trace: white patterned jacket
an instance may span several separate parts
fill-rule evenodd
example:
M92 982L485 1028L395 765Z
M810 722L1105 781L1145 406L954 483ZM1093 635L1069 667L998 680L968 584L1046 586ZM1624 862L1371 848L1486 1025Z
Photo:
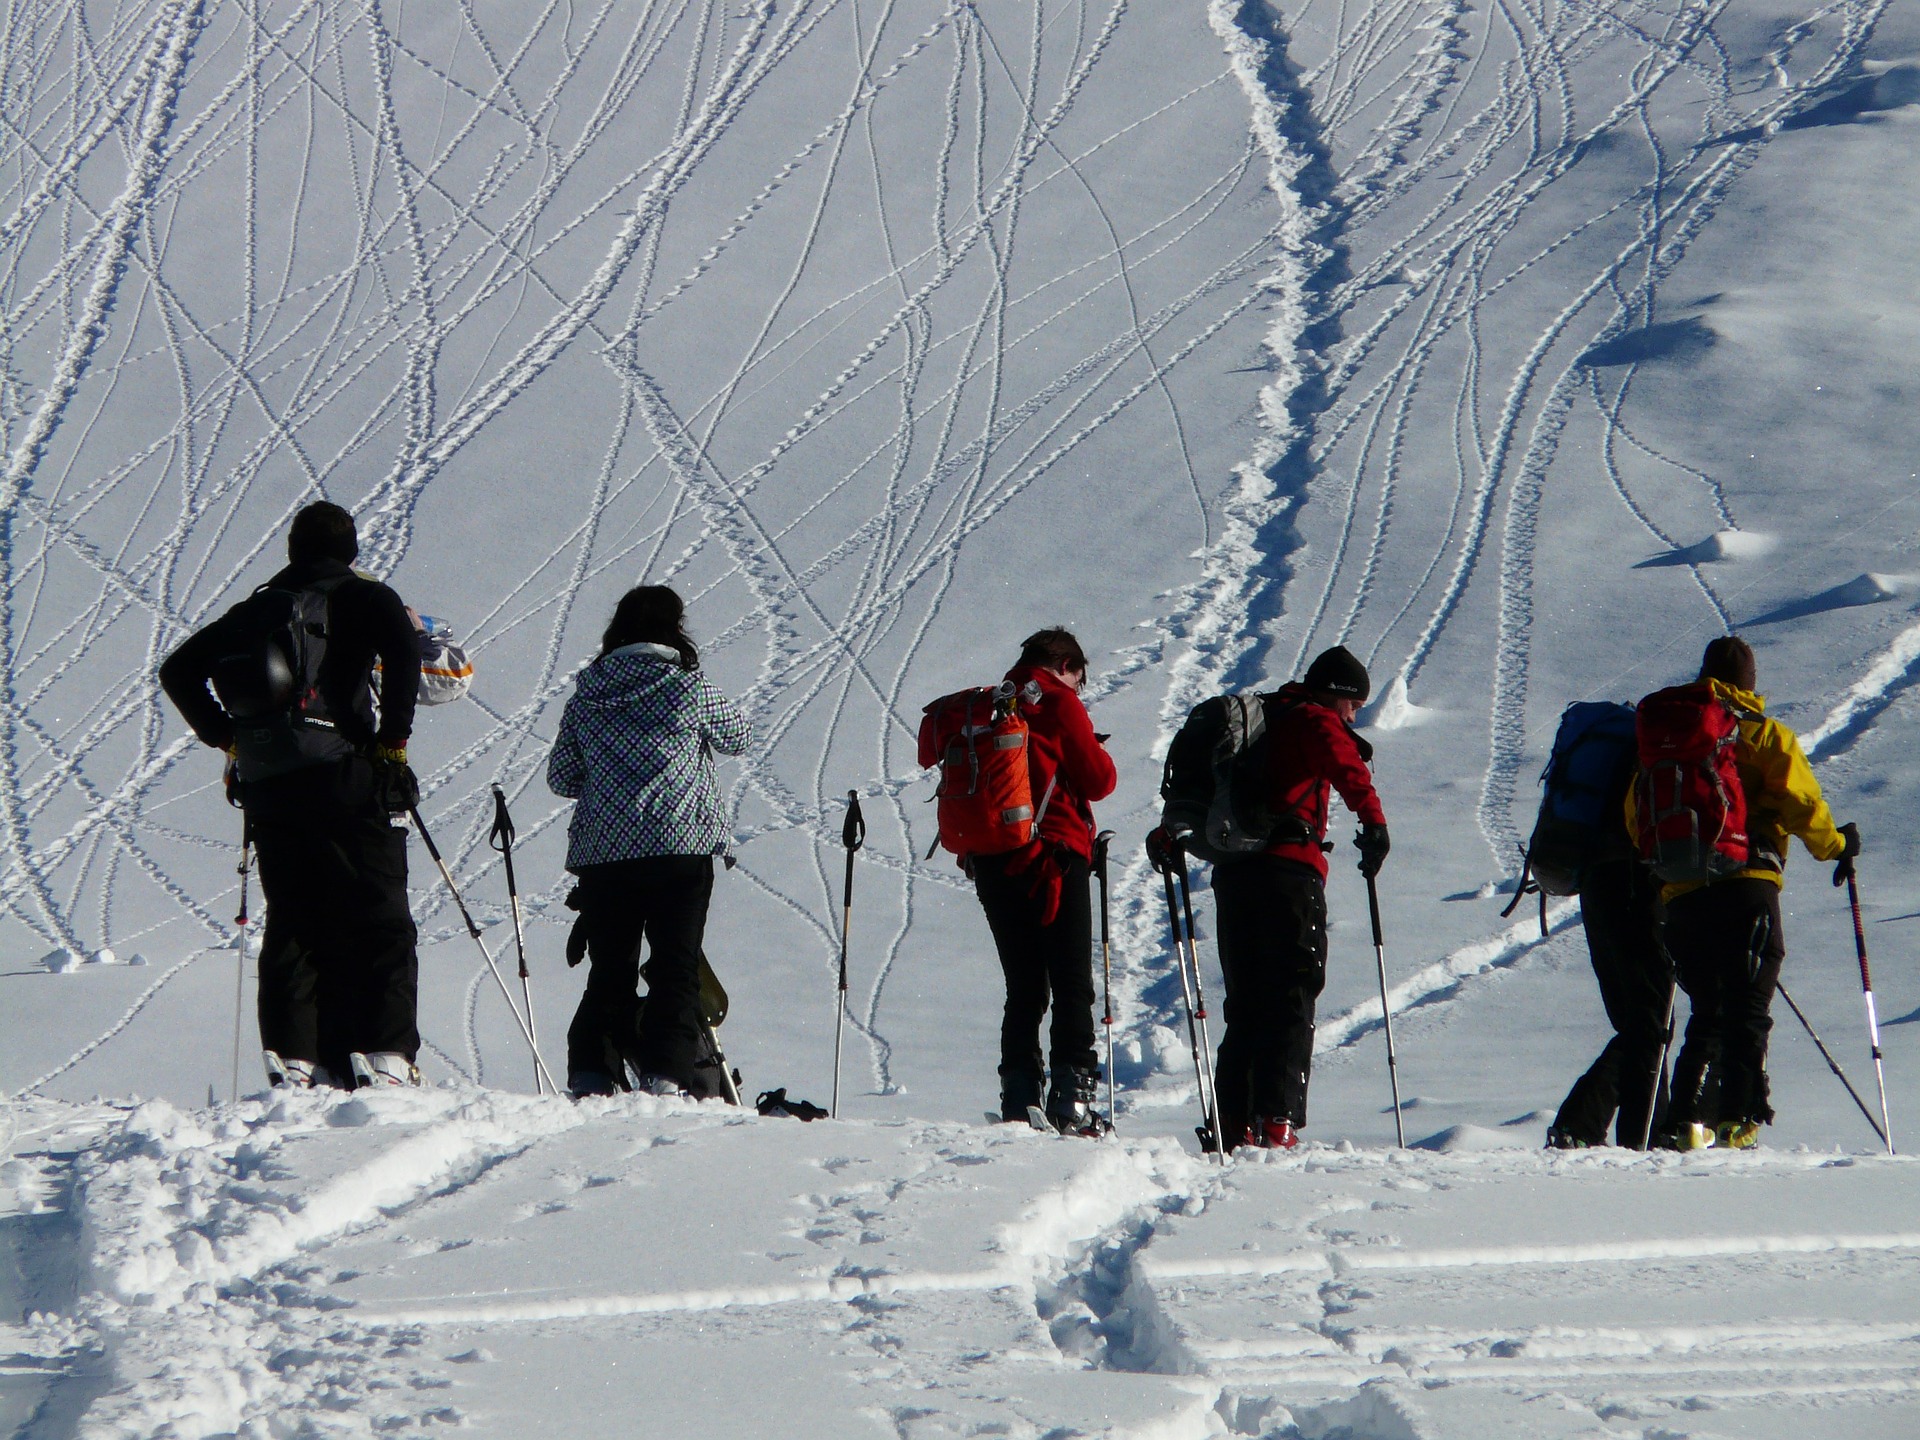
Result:
M724 853L730 838L714 772L713 754L740 755L751 741L750 725L743 712L697 671L683 669L673 648L644 642L620 648L596 660L582 672L564 710L548 768L548 785L555 794L578 801L569 828L568 869L648 856Z

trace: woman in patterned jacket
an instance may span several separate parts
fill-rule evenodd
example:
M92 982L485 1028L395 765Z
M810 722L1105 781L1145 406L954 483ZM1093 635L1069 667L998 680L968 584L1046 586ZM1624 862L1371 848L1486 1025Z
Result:
M697 651L685 632L683 601L667 586L640 586L623 595L603 636L601 654L582 672L566 705L547 771L552 792L578 801L570 825L566 867L580 878L575 900L586 932L591 973L569 1033L569 1089L577 1096L628 1088L624 1062L630 1058L643 1088L659 1093L720 1094L720 1076L704 1065L698 1016L699 966L716 854L726 853L729 832L714 773L713 754L738 756L750 742L750 725L741 710L699 673ZM642 938L648 948L648 999L635 1024Z

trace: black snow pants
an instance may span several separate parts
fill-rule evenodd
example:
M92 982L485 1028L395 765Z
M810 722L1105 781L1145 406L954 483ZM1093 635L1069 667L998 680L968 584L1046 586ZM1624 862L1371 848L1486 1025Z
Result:
M1575 1083L1560 1108L1553 1126L1557 1132L1592 1145L1604 1144L1611 1121L1617 1145L1639 1148L1648 1136L1673 987L1673 966L1662 944L1659 929L1658 883L1638 861L1624 859L1591 866L1582 877L1581 912L1589 953L1605 1011L1615 1033L1594 1063Z
M1317 1000L1325 985L1328 950L1324 880L1312 869L1274 856L1258 855L1214 865L1212 883L1217 905L1218 946L1225 989L1223 1038L1218 1050L1216 1073L1221 1132L1229 1149L1241 1143L1254 1116L1305 1123Z
M349 1053L387 1051L414 1058L418 1051L416 930L408 906L406 830L391 820L375 794L373 766L356 755L245 785L242 797L258 862L266 913L259 965L258 1016L263 1047L292 1058L317 1062L342 1082L350 1075Z
M1770 1008L1785 956L1779 886L1763 878L1734 877L1675 898L1666 905L1665 939L1679 982L1691 1001L1691 1015L1673 1077L1669 1127L1737 1121L1772 1121L1766 1063L1771 1024ZM1717 1101L1707 1084L1710 1071L1717 1075Z
M1051 1003L1049 1058L1056 1087L1072 1072L1099 1075L1093 1012L1092 922L1088 861L1072 852L1056 848L1052 855L1062 874L1058 912L1051 923L1043 923L1044 903L1033 873L1008 873L1006 856L976 857L973 864L976 891L989 923L1006 982L999 1061L1003 1117L1018 1119L1029 1105L1040 1105L1045 1075L1039 1038L1040 1024Z
M641 1078L666 1077L696 1097L709 1098L724 1093L718 1068L709 1064L699 1016L699 967L713 879L711 855L674 855L637 858L579 867L578 904L586 931L590 966L586 985L568 1033L569 1077L601 1075L621 1089L627 1088L624 1062L630 1061ZM638 993L643 942L647 950L646 971L648 993L643 1003Z

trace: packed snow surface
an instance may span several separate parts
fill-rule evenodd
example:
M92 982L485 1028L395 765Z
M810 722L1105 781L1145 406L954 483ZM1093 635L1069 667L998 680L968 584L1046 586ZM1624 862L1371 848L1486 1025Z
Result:
M1706 638L1736 628L1754 641L1770 710L1798 730L1839 816L1862 826L1861 885L1895 1140L1920 1133L1915 839L1920 299L1920 14L1882 0L1470 5L1451 0L601 0L584 5L288 0L19 0L0 23L0 690L0 1434L28 1439L399 1434L1264 1437L1269 1440L1908 1438L1920 1427L1920 1212L1911 1165L1888 1154L1784 1004L1771 1057L1778 1121L1748 1155L1540 1151L1556 1103L1606 1037L1572 902L1501 918L1560 708L1687 679ZM211 758L156 695L158 658L274 569L289 515L320 495L355 509L366 564L467 643L479 672L472 699L422 716L412 747L432 829L482 929L478 948L416 845L425 1090L260 1096L237 833ZM565 806L542 783L557 712L620 592L643 577L684 593L706 669L754 718L751 754L723 768L739 865L717 883L707 949L734 998L724 1037L747 1082L824 1101L831 1087L846 793L862 797L841 1118L809 1124L677 1101L546 1097L483 956L514 955L488 786L513 803L537 1028L553 1068L582 976L562 965ZM1371 667L1376 768L1395 843L1380 886L1408 1149L1393 1147L1375 955L1343 823L1330 888L1332 959L1303 1148L1209 1166L1193 1147L1194 1073L1156 878L1140 856L1168 736L1195 700L1287 679L1335 642ZM927 699L998 675L1031 629L1068 623L1096 658L1087 700L1115 755L1112 992L1119 1136L1097 1145L988 1124L1001 979L972 893L933 839L912 737ZM1846 893L1800 854L1787 880L1787 988L1877 1114ZM1219 1005L1204 871L1195 873L1207 994Z

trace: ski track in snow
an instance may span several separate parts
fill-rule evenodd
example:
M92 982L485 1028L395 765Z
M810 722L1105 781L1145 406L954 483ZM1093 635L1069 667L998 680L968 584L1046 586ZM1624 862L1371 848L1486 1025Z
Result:
M4 478L0 823L9 842L0 900L21 944L89 950L138 932L151 950L217 954L231 942L229 841L207 769L150 681L159 657L271 567L288 515L319 494L356 509L366 564L434 611L407 569L499 538L459 512L461 490L524 460L514 436L582 386L605 403L598 433L549 437L593 456L575 514L535 522L531 545L508 544L493 608L453 619L483 677L457 724L425 718L419 745L429 818L477 913L493 920L499 876L476 800L498 778L521 809L521 842L555 858L565 812L540 786L545 741L607 601L642 574L683 586L716 665L740 679L761 740L728 792L751 883L809 935L823 978L834 953L832 837L849 780L869 799L874 835L862 869L895 886L899 915L856 1016L879 1088L889 1086L886 981L905 946L917 888L953 883L913 854L910 742L932 636L948 634L959 567L1117 422L1139 438L1166 434L1201 525L1212 502L1170 381L1224 328L1287 289L1289 229L1223 249L1208 224L1259 194L1260 127L1181 191L1118 205L1112 162L1233 80L1231 68L1174 86L1105 132L1084 123L1087 94L1126 84L1110 52L1148 22L1121 0L1032 0L990 12L950 0L690 0L526 9L463 4L437 24L386 5L123 3L21 7L0 36L0 316L0 436ZM817 851L812 886L795 892L754 856L796 832ZM449 904L428 871L414 889L424 940L458 936ZM430 1023L430 1041L484 1065L471 988L463 1026ZM1231 563L1169 623L1181 627L1238 592ZM531 913L555 905L565 884L528 862ZM880 267L850 265L849 226L878 234ZM1028 227L1084 232L1040 259ZM1124 657L1106 693L1158 678ZM202 232L217 224L244 255L230 267ZM52 1072L65 1073L125 1030L125 1018ZM776 274L736 318L735 293ZM685 348L718 332L732 337L706 356ZM682 216L731 215L714 231Z
M96 1287L67 1309L37 1311L4 1331L20 1372L85 1394L85 1435L162 1434L167 1423L233 1431L270 1412L289 1425L326 1415L355 1435L419 1424L502 1421L456 1367L491 1363L524 1339L588 1335L640 1348L697 1330L702 1346L773 1345L789 1358L803 1333L839 1336L830 1365L866 1407L956 1420L967 1394L993 1396L994 1415L1024 1414L1021 1375L1039 1364L1085 1387L1099 1370L1130 1372L1195 1406L1168 1434L1260 1436L1323 1433L1344 1413L1355 1435L1445 1434L1418 1420L1433 1404L1495 1406L1472 1413L1530 1435L1529 1410L1546 1402L1596 1422L1744 1405L1869 1404L1913 1396L1915 1323L1853 1308L1849 1295L1909 1293L1920 1232L1870 1223L1896 1216L1912 1162L1811 1153L1549 1155L1510 1140L1398 1153L1310 1144L1290 1155L1248 1153L1221 1170L1163 1140L1062 1143L1013 1126L798 1124L638 1096L580 1106L556 1099L454 1088L407 1093L289 1095L185 1114L161 1102L9 1111L7 1215L14 1220L72 1209L78 1222L46 1234ZM582 1249L576 1238L631 1214L637 1190L654 1197L649 1223L672 1258ZM929 1409L909 1410L951 1366L975 1379ZM1681 1199L1723 1173L1712 1214ZM737 1252L696 1243L723 1214ZM499 1266L476 1294L472 1264ZM1501 1223L1466 1220L1491 1206Z
M0 902L31 942L85 949L160 929L185 956L226 947L224 836L162 819L211 792L148 676L164 651L269 564L287 514L320 492L356 506L375 570L403 572L425 516L558 388L598 382L611 403L581 507L466 626L483 681L450 754L425 743L430 816L476 912L494 920L498 877L477 799L497 777L522 809L522 843L557 842L565 812L540 786L544 742L605 598L641 573L686 586L715 653L743 674L760 741L728 790L749 883L808 936L824 979L837 951L835 824L849 780L868 803L874 833L860 870L895 887L897 915L851 1015L881 1092L892 1087L886 996L923 888L955 879L914 852L910 745L928 647L963 562L1019 500L1118 420L1167 437L1208 537L1195 580L1163 597L1148 642L1116 653L1094 696L1154 685L1163 741L1191 703L1340 641L1415 688L1479 573L1492 567L1498 608L1479 825L1497 867L1513 853L1528 709L1537 513L1568 427L1597 424L1605 480L1632 521L1669 549L1679 536L1639 500L1648 467L1697 495L1705 524L1738 527L1714 477L1649 449L1620 419L1639 362L1605 372L1580 357L1660 315L1660 285L1769 135L1853 64L1884 3L1831 4L1778 33L1767 88L1746 85L1714 31L1723 5L1297 7L1282 30L1247 4L1208 0L1205 14L1250 113L1247 155L1142 222L1105 202L1087 164L1170 120L1210 85L1173 90L1121 131L1063 139L1132 17L1121 0L1037 0L993 21L968 4L637 5L615 60L597 68L555 5L509 20L463 5L457 25L414 33L379 7L338 15L308 1L247 10L208 4L29 9L6 32L0 427L7 459L0 818L10 845ZM1206 494L1167 377L1255 303L1268 312L1263 435L1222 495ZM1129 849L1115 883L1117 1009L1137 1041L1174 1017L1155 878ZM684 376L660 355L708 317L736 259L784 277L740 323L740 352ZM830 44L853 58L807 137L741 155L787 73L818 65ZM1916 643L1903 635L1808 742L1815 756L1843 749L1911 679ZM1440 527L1402 517L1407 437L1440 423L1456 435L1451 504ZM1592 155L1634 136L1645 166L1586 189L1584 219L1544 232L1528 210ZM240 170L245 274L215 276L180 249ZM1207 219L1261 178L1277 218L1259 246L1194 262ZM1077 217L1085 245L1046 270L1017 263L1037 205ZM1444 1002L1496 938L1418 967L1394 1004ZM798 892L755 865L755 848L797 833L812 846L811 882ZM825 234L869 214L884 267L843 271ZM1317 513L1340 517L1325 557L1292 572L1306 476ZM1496 355L1480 337L1540 291L1572 296ZM482 1072L476 971L458 1036L430 1036ZM675 197L723 172L699 209L733 218L713 234L676 221ZM108 419L162 391L177 419L144 434ZM442 891L418 885L424 938L458 936ZM933 163L909 185L887 137L914 133ZM1008 359L1059 334L1069 346L1036 375ZM1331 1021L1323 1045L1377 1023L1377 1001ZM1715 624L1730 611L1698 562L1688 568ZM566 882L531 879L530 914L555 906ZM261 163L290 136L304 163L291 176ZM51 1073L62 1073L125 1030L129 1015Z
M1724 6L1497 7L1475 15L1410 6L1346 11L1311 3L1289 18L1295 31L1313 23L1337 35L1328 60L1304 77L1329 132L1351 128L1358 155L1340 194L1343 232L1355 246L1353 273L1324 298L1327 313L1347 334L1329 353L1328 396L1311 441L1323 497L1345 510L1332 555L1280 624L1296 666L1324 644L1347 642L1400 685L1416 685L1483 567L1497 566L1497 645L1492 656L1446 650L1450 665L1490 666L1489 759L1476 817L1497 871L1511 864L1529 797L1515 794L1523 752L1542 722L1527 711L1538 512L1562 436L1573 424L1598 429L1607 479L1633 520L1661 538L1613 457L1620 447L1642 448L1620 427L1619 409L1640 362L1605 372L1582 361L1598 343L1653 321L1669 273L1771 133L1854 63L1884 5L1825 6L1817 13L1839 24L1816 53L1793 52L1793 83L1757 90L1734 73L1713 28ZM1450 416L1458 439L1453 505L1441 529L1396 514L1405 435ZM1528 209L1603 145L1613 154L1629 136L1646 164L1575 192L1587 214L1571 229L1530 227ZM1445 104L1478 103L1416 149L1402 125L1377 119L1381 106L1424 107L1449 79L1462 87ZM1665 486L1677 475L1708 503L1693 524L1734 527L1713 478L1648 452ZM1514 323L1511 310L1541 293L1572 296L1541 321ZM1698 564L1691 567L1716 629L1728 625L1726 608ZM1412 587L1379 582L1385 556L1421 575ZM1806 27L1788 27L1772 64L1807 37ZM1513 337L1496 357L1480 343L1483 329ZM1440 376L1458 376L1454 394L1438 394ZM1611 102L1601 69L1618 75ZM1362 144L1366 122L1380 126L1378 137ZM1430 506L1435 477L1419 476ZM1577 75L1583 112L1571 108Z
M1279 19L1244 0L1193 0L1221 68L1152 93L1120 128L1087 127L1092 98L1135 83L1112 59L1160 0L613 0L598 7L368 4L28 0L0 22L0 823L8 943L89 950L135 937L169 962L110 1025L25 1087L27 1096L115 1045L191 966L231 954L232 826L201 756L152 687L159 657L270 567L290 513L320 494L356 508L371 564L426 609L480 557L509 556L481 613L451 616L482 671L474 703L421 724L427 815L495 949L504 908L483 799L497 779L518 808L529 914L560 919L562 807L542 786L546 738L613 595L643 575L682 587L707 654L752 710L756 750L726 777L745 885L827 987L840 938L838 822L850 787L870 818L858 885L893 908L848 1008L876 1092L896 1085L891 986L920 908L961 884L928 840L911 745L919 708L967 628L968 578L1036 505L1058 514L1105 444L1168 455L1166 489L1203 541L1187 577L1138 617L1147 638L1101 657L1090 699L1147 693L1163 742L1195 700L1286 671L1338 640L1416 699L1424 675L1475 671L1490 699L1475 819L1497 869L1514 853L1521 760L1541 725L1530 685L1542 508L1576 433L1619 513L1666 551L1741 522L1715 475L1658 450L1625 419L1643 364L1585 364L1595 348L1670 318L1661 286L1766 142L1856 63L1886 0L1838 0L1777 31L1758 86L1720 38L1727 0L1581 6L1304 0ZM797 1132L833 1140L759 1278L347 1300L360 1275L314 1258L348 1245L417 1259L466 1247L457 1213L533 1175L555 1215L613 1181L559 1158L576 1129L613 1124L646 1147L701 1144L765 1121L639 1098L599 1109L457 1086L392 1097L295 1096L185 1115L163 1104L7 1110L6 1182L23 1216L74 1214L35 1264L84 1268L95 1291L0 1327L1 1375L43 1374L90 1436L337 1416L457 1425L441 1362L483 1365L485 1333L696 1316L717 1335L752 1330L758 1313L813 1306L877 1359L859 1381L903 1438L931 1414L892 1380L924 1301L1000 1307L1027 1348L996 1363L1178 1374L1189 1402L1150 1433L1429 1435L1422 1395L1502 1387L1616 1424L1701 1401L1912 1394L1914 1327L1805 1310L1793 1321L1677 1321L1666 1309L1705 1284L1793 1285L1810 1262L1860 1285L1920 1264L1920 1234L1782 1212L1690 1234L1452 1244L1387 1232L1484 1179L1672 1186L1726 1157L1542 1158L1496 1133L1431 1137L1442 1156L1305 1150L1210 1170L1166 1141L1083 1147L942 1124ZM1161 1067L1174 1008L1156 876L1117 847L1115 980L1129 1079ZM1253 322L1266 327L1256 441L1210 476L1180 398L1212 340ZM1407 1323L1390 1312L1402 1288L1493 1287L1518 1316L1544 1274L1645 1291L1639 1311L1555 1324ZM1050 1164L977 1254L917 1266L877 1262L973 1166ZM1227 88L1247 103L1246 134L1147 202L1103 167ZM1531 916L1440 954L1395 950L1394 1012L1446 1005L1547 943ZM1892 634L1804 741L1814 760L1843 755L1920 675L1920 625ZM428 1017L428 1049L464 1080L521 1072L525 1056L488 1051L489 976L472 970L456 1017ZM464 928L424 866L414 885L425 944L465 946ZM1325 1017L1321 1053L1369 1042L1383 1022L1378 998ZM468 497L544 465L558 506L505 488L491 524ZM1730 623L1728 582L1688 559L1704 625ZM1226 1230L1183 1252L1179 1220L1212 1206ZM1257 204L1266 230L1221 244L1210 227ZM1774 1178L1851 1161L1742 1156ZM1417 439L1450 436L1450 472L1416 469ZM858 1178L865 1146L893 1153L880 1181ZM997 1410L981 1433L1044 1433ZM206 240L242 231L242 264Z

